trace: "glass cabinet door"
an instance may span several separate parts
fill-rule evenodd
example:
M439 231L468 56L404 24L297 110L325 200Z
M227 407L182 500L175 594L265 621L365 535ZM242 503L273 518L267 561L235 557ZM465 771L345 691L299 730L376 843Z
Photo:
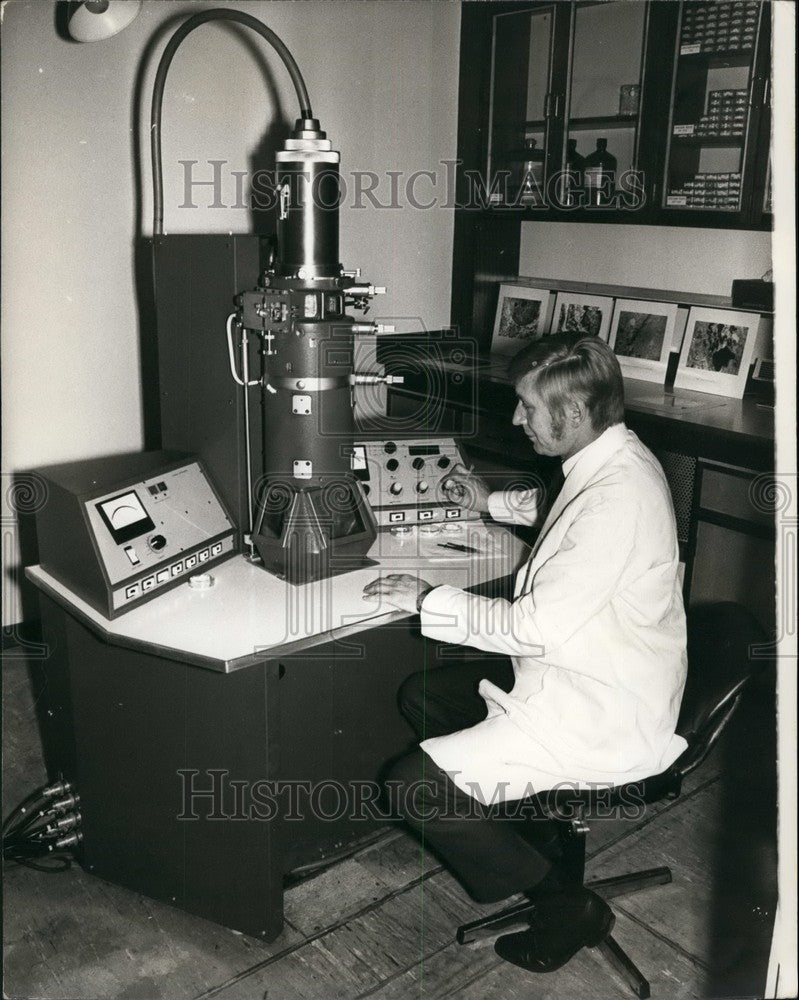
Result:
M640 111L649 3L608 0L601 3L578 3L574 6L565 129L566 141L560 168L562 179L561 196L565 205L571 207L632 208L638 187Z
M552 132L550 125L553 112L551 95L552 61L556 11L554 4L501 13L493 17L492 59L488 162L489 203L495 205L532 206L544 204L548 160L551 154Z
M752 148L758 133L757 118L763 90L756 72L756 55L764 40L769 5L756 0L694 0L682 3L673 82L662 207L690 212L740 213L745 207L757 150Z

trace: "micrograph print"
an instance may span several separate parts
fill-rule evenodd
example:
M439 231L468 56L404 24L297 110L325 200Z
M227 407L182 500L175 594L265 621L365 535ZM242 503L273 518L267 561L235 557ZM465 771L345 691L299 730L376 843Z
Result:
M656 361L660 361L669 316L626 311L620 311L614 350L617 354L628 357Z
M557 332L574 333L588 335L599 335L602 326L603 312L601 308L595 306L572 304L561 304Z
M745 327L712 322L699 321L694 326L693 335L686 362L687 368L738 375L749 329Z
M515 298L507 295L503 301L498 335L503 338L509 338L521 340L533 340L540 337L541 301L533 299Z

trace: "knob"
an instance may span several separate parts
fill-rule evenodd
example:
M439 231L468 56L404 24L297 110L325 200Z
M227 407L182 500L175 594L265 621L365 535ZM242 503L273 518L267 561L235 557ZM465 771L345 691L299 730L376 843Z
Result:
M397 446L395 442L391 441L387 441L384 446L384 451L388 454L392 454L396 452Z
M443 457L439 458L437 464L439 468L446 469L451 464L449 458L445 456L441 456Z
M424 459L420 457L416 457L418 458L414 458L411 464L414 469L419 470L424 467Z
M424 481L419 481L416 486L416 491L421 494L426 493L428 489L428 483Z
M365 495L368 495L370 491L370 485L363 482L362 487Z
M398 460L391 458L386 463L386 467L388 471L394 471L398 468L399 464Z
M389 488L389 492L394 495L399 495L402 491L403 488L401 483L397 482L393 482Z
M164 548L166 544L166 539L163 535L157 534L148 539L148 543L151 549L158 551Z

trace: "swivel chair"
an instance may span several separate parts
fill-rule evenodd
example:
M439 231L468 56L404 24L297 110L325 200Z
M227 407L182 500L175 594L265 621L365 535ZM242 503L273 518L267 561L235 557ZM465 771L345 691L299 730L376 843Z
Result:
M695 607L688 614L688 675L676 731L689 743L682 755L664 772L612 789L543 793L535 798L530 814L555 820L560 845L559 855L554 872L563 887L584 886L608 900L672 881L671 868L660 867L587 882L584 878L587 835L590 829L584 818L592 807L647 803L680 797L683 779L701 765L715 745L740 702L744 686L769 664L765 634L750 613L739 605L728 602ZM534 901L527 900L457 928L458 944L473 944L523 926L535 909ZM650 997L650 984L611 934L598 947L602 955L641 1000Z

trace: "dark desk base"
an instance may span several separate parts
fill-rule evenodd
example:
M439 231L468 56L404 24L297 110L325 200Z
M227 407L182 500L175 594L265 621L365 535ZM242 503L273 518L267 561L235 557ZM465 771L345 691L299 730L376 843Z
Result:
M84 835L82 863L93 874L248 934L270 940L281 932L283 877L294 868L323 860L381 828L382 821L371 803L383 765L410 745L413 735L396 708L396 690L407 675L458 651L422 640L415 617L283 658L264 658L262 663L227 675L109 644L45 595L41 596L44 637L50 649L46 670L50 714L43 714L44 741L50 773L64 772L80 793ZM295 784L294 811L271 783L278 780Z

